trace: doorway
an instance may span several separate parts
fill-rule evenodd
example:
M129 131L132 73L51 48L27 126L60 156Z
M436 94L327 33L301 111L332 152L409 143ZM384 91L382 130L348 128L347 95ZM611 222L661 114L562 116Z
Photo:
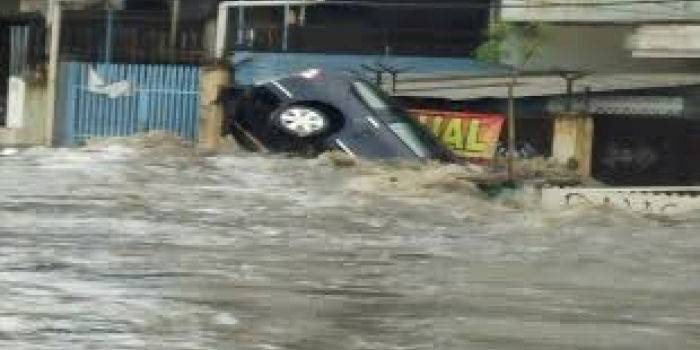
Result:
M700 154L697 149L700 144L700 120L633 117L626 118L612 117L599 117L595 119L596 133L594 143L594 156L593 169L594 177L606 183L614 185L700 185Z

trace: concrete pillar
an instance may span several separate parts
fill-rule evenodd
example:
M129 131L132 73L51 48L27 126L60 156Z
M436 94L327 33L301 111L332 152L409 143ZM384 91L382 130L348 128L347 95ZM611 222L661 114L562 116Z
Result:
M47 87L45 79L36 79L15 77L11 77L11 82L9 85L9 98L8 119L7 128L0 128L0 146L32 146L44 144L46 108L46 103Z
M47 44L49 48L48 67L46 108L46 116L44 122L44 145L49 147L54 145L54 127L56 116L56 111L58 91L58 72L60 48L60 38L62 14L61 2L57 0L49 1L50 16L46 17L51 18L49 29L50 33Z
M230 84L230 69L222 64L217 66L203 67L200 74L200 119L198 147L203 150L214 151L218 149L222 134L222 130L225 114L222 103L218 100L221 89Z
M26 96L26 84L24 79L19 76L10 76L8 80L7 105L7 117L6 126L9 128L19 129L24 127L25 111L24 111Z
M560 113L554 117L554 133L552 149L554 160L562 164L571 164L575 161L577 165L577 174L587 177L591 175L592 153L593 148L594 126L593 119L590 115L578 113Z
M24 107L24 117L25 143L35 145L41 144L46 133L44 129L45 125L46 111L47 87L45 79L40 79L36 80L29 80L26 84L26 91Z

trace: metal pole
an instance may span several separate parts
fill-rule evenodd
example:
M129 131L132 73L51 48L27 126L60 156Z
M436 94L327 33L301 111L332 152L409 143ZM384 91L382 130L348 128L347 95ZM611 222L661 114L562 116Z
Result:
M573 88L573 83L575 78L571 76L567 76L565 77L566 81L567 106L566 111L570 113L573 112L574 103Z
M507 164L508 180L511 181L515 180L514 158L515 146L515 126L514 103L514 88L515 80L513 80L508 86L508 141Z
M489 6L489 23L490 29L493 29L497 23L500 19L499 12L500 7L499 0L491 0Z
M282 43L282 51L284 52L288 51L288 41L289 33L290 11L290 6L289 1L287 1L284 6L284 27Z
M228 8L237 8L239 12L238 40L238 44L242 44L243 40L243 36L244 10L247 7L266 7L291 5L296 5L307 6L317 4L323 4L323 0L234 0L220 2L218 6L217 25L216 41L215 54L218 59L222 59L225 54L226 33L228 26Z
M301 26L305 26L306 22L306 6L301 6L300 10L299 19L299 25Z
M227 36L228 22L228 13L229 9L228 7L220 6L218 11L217 20L217 25L215 43L215 50L214 54L216 59L219 60L223 59L225 55L225 44Z
M171 13L171 26L170 39L171 55L174 62L177 52L177 39L178 29L180 17L181 7L180 0L173 0L172 4Z
M238 9L238 15L237 36L237 45L242 46L244 45L245 25L245 7L241 6L240 6L236 8Z
M49 147L53 145L53 136L54 122L56 115L56 105L57 85L58 65L60 50L60 39L62 10L60 1L52 1L50 9L51 13L50 42L49 61L48 65L47 104L47 108L44 129L44 145Z
M112 60L113 54L113 38L114 16L114 11L111 5L108 5L107 12L107 25L105 45L106 45L105 52L105 63L110 64Z

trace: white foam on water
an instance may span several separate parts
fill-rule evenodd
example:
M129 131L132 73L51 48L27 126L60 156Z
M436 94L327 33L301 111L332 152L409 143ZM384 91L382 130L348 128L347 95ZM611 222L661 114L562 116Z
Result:
M219 324L217 325L231 326L235 326L239 324L239 320L237 319L232 315L228 313L219 313L215 315L214 314L213 319L214 323Z
M17 155L19 152L19 150L15 148L4 148L0 150L0 156L6 157L13 156Z

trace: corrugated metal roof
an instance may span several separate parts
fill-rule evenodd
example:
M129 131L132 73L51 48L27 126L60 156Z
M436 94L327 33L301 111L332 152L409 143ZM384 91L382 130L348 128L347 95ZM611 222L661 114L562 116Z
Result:
M507 84L513 80L509 77L457 76L420 75L406 75L398 79L395 95L405 96L441 98L456 100L460 100L484 98L506 98L508 94ZM700 85L700 73L691 74L685 73L630 73L626 74L592 74L575 81L573 90L580 92L589 86L592 92L602 92L620 90L629 90ZM552 74L544 76L527 76L516 79L514 94L517 97L548 96L566 94L566 80L560 76Z
M270 80L282 76L312 68L317 68L326 70L351 71L366 73L371 73L366 67L410 72L414 76L418 74L446 74L461 72L484 75L484 74L499 75L507 74L510 70L504 66L488 64L464 58L405 56L363 55L338 54L300 53L278 53L246 52L238 51L234 57L233 62L245 62L236 68L236 78L241 83L251 83Z
M239 83L247 84L275 79L296 72L312 68L370 73L367 67L400 71L397 80L395 95L406 96L440 98L455 100L487 98L506 98L508 93L507 84L512 81L510 67L480 62L464 58L337 54L237 52L232 62L245 62L236 68L236 77ZM589 74L575 81L573 90L580 92L588 87L593 92L599 92L700 85L700 73L626 73L622 74ZM566 80L555 71L545 72L524 72L517 78L514 93L516 97L551 96L566 94ZM389 74L384 74L385 90L392 91L391 78Z

